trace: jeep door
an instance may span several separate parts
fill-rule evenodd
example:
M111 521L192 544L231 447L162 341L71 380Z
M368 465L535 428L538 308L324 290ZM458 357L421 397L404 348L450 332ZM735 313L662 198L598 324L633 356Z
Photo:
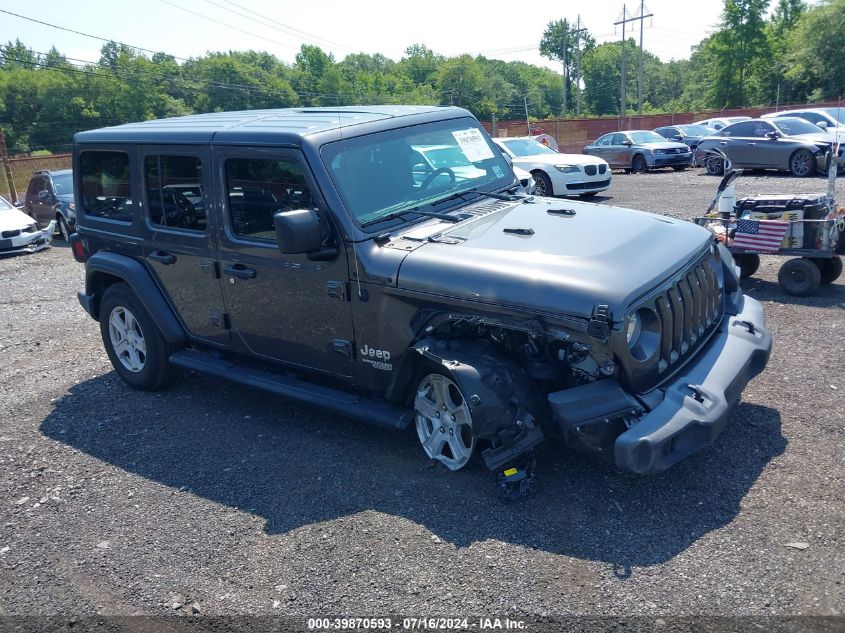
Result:
M227 345L231 337L226 322L216 248L216 222L212 209L210 156L207 147L185 146L144 146L138 148L138 161L142 175L143 203L144 209L142 227L145 260L181 321L192 336L220 345ZM188 184L204 195L203 205L192 202L179 191Z
M345 252L306 163L298 149L218 147L214 149L216 160L216 174L224 206L219 258L226 303L232 329L250 354L318 371L349 376L353 374L353 330L348 288L349 274ZM334 245L336 252L329 255L281 254L276 240L273 215L278 212L305 208L316 209L320 216L325 246Z

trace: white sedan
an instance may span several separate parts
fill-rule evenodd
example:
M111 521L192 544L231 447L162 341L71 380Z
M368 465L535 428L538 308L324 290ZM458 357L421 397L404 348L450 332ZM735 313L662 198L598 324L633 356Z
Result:
M610 187L612 175L607 162L599 157L579 154L566 154L560 153L528 137L494 138L496 145L512 160L514 165L531 173L535 180L535 194L539 196L571 196L576 195L584 199L589 198Z
M55 227L55 219L43 231L38 229L34 219L13 206L0 196L0 255L35 252L46 248L50 245Z

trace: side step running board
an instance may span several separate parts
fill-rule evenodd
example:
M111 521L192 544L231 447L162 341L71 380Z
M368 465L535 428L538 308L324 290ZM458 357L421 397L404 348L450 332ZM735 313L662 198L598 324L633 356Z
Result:
M362 396L303 381L296 378L256 368L243 364L222 359L194 350L182 350L171 355L170 362L177 366L223 378L251 387L267 391L303 402L355 419L370 423L385 428L396 430L406 428L413 419L415 412Z

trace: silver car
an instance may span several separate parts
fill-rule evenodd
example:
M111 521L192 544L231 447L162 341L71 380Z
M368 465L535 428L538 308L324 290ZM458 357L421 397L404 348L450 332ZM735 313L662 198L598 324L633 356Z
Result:
M808 177L819 171L826 171L835 138L804 119L781 117L770 119L755 119L734 124L701 141L696 152L696 162L706 167L708 174L721 175L724 171L724 157L728 158L733 168L758 169L771 169L790 172L797 177ZM838 160L841 169L842 163L842 149L840 146Z
M611 167L636 172L643 172L653 168L671 167L677 171L684 170L692 164L692 152L689 146L680 142L668 141L654 131L637 130L633 131L610 133L603 136L584 148L584 153L600 157L606 161Z

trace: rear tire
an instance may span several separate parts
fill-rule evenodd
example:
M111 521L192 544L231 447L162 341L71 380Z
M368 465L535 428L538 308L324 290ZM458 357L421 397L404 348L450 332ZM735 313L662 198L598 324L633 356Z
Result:
M778 280L781 287L786 293L795 296L803 297L812 295L818 290L821 280L821 274L818 266L808 259L804 258L796 258L788 261L782 266L778 274Z
M176 370L169 362L170 355L176 349L166 341L150 315L126 283L118 283L108 287L100 303L99 314L101 334L106 351L113 366L122 379L133 388L144 390L156 390L170 382L174 376Z
M790 158L789 165L791 174L797 177L810 177L814 175L816 170L816 159L810 151L806 149L798 149Z
M811 261L819 268L820 274L820 284L830 284L837 280L841 275L843 271L843 263L841 257L835 256L829 259L823 258L815 258Z

